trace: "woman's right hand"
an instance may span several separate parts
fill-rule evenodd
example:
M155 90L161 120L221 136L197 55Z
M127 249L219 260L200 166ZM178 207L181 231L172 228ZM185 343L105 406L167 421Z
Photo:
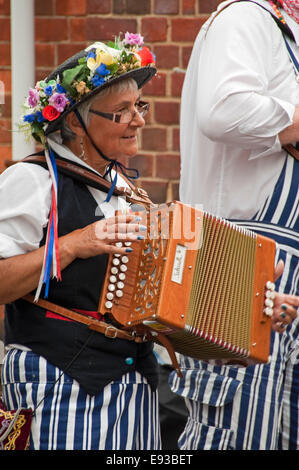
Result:
M119 215L98 221L87 226L81 229L76 230L65 236L65 241L73 254L74 258L87 258L102 254L122 254L132 250L129 248L116 246L115 243L120 242L130 242L144 238L143 234L145 233L146 227L140 224L140 218L128 213L127 215Z

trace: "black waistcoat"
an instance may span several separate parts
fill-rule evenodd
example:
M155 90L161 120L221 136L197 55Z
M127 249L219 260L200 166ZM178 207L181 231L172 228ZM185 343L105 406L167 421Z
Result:
M5 344L20 344L28 347L34 352L46 358L49 362L65 371L71 377L78 381L88 394L94 395L103 389L106 384L121 377L126 372L136 370L146 377L152 388L156 388L158 380L156 359L153 354L151 343L139 344L120 339L114 339L106 338L103 334L91 331L84 325L65 320L48 318L45 310L20 299L6 306L5 313ZM101 255L87 259L77 259L62 271L62 281L51 280L48 300L64 307L78 309L96 311L106 268L107 255ZM58 173L58 235L62 236L102 218L96 215L97 204L86 186L68 176ZM87 340L87 344L76 359L72 361ZM41 245L46 241L44 236Z

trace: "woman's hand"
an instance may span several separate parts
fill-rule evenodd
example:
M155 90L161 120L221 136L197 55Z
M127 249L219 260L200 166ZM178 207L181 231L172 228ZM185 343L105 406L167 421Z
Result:
M284 332L286 327L297 317L297 309L299 306L299 296L274 292L273 307L273 314L271 318L272 322L272 330L280 333ZM281 276L284 268L284 263L280 260L275 269L275 281Z
M139 224L140 219L133 215L117 215L94 223L83 228L76 230L65 237L66 249L68 248L73 254L74 258L87 258L106 253L107 254L113 253L122 254L132 250L129 248L116 246L115 243L120 242L131 242L143 238L142 234L146 230L145 226Z

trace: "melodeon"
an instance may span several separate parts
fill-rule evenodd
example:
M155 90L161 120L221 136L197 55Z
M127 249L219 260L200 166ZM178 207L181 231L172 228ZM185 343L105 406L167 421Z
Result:
M105 280L99 305L99 313L111 315L116 323L125 329L150 331L155 342L155 335L165 334L175 351L191 357L205 360L246 358L256 362L267 362L270 349L271 311L271 298L268 302L269 307L265 309L265 298L273 289L275 243L271 240L193 207L174 202L137 214L143 217L142 223L147 223L148 233L144 240L132 243L133 252L125 256L110 256Z

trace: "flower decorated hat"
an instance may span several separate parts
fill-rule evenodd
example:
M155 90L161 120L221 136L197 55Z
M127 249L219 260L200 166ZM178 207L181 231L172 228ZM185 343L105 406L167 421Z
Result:
M43 81L38 81L35 87L30 89L24 106L24 113L22 117L21 129L28 135L32 135L39 142L45 145L45 136L59 129L62 118L80 104L93 96L103 89L118 81L131 77L137 82L138 88L143 87L156 73L154 54L143 44L143 36L127 32L123 39L118 38L107 44L100 42L96 42L68 59L60 65Z
M74 111L86 133L87 130L76 108L82 103L95 95L105 88L121 80L132 78L137 82L138 88L143 87L156 73L154 56L148 48L143 46L143 38L138 34L126 33L123 40L119 37L107 44L96 42L68 59L49 75L44 81L40 81L31 89L24 105L24 112L21 118L20 130L24 131L26 136L31 137L43 144L45 156L52 183L52 200L46 239L43 264L39 282L35 296L35 302L39 298L43 285L45 285L44 298L48 297L50 277L61 280L61 274L58 245L58 214L57 210L58 188L58 179L55 155L50 146L46 136L59 129L62 119L67 113ZM111 177L111 170L115 168L115 175L111 189L105 201L109 201L116 183L118 166L124 172L123 166L115 160L110 160L97 150L108 162L108 173Z

